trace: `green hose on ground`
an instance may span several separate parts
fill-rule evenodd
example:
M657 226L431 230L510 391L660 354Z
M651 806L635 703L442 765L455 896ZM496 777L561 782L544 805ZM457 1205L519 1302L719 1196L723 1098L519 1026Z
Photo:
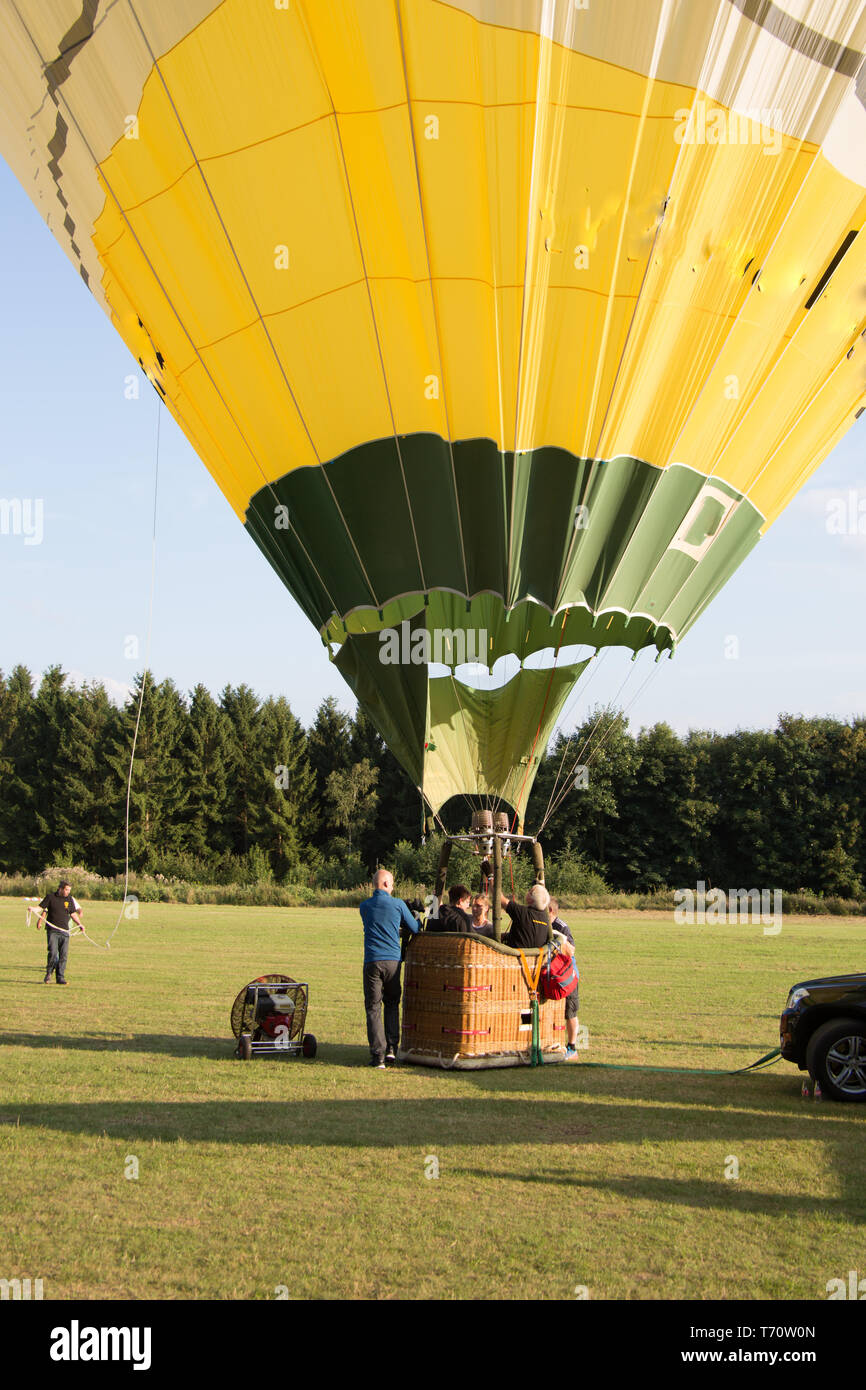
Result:
M781 1048L776 1048L747 1066L732 1070L699 1068L659 1067L636 1064L615 1064L599 1062L590 1062L581 1064L586 1067L622 1070L638 1070L673 1074L718 1075L738 1075L754 1071L760 1068L767 1068L775 1063L781 1056Z

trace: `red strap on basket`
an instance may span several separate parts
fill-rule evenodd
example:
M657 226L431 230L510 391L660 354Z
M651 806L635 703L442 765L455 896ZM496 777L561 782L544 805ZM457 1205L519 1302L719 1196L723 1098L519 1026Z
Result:
M445 985L443 989L447 990L463 992L483 992L492 990L492 985L474 986L467 986Z
M449 1029L443 1027L441 1033L462 1036L476 1036L489 1035L492 1029L472 1030L463 1030Z

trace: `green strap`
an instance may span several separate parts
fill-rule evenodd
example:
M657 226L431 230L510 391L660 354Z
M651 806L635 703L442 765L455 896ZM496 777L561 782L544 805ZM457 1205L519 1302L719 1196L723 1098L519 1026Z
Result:
M716 1075L740 1075L757 1069L763 1066L773 1065L781 1056L781 1049L777 1048L745 1067L731 1070L698 1068L658 1067L635 1064L615 1064L596 1062L582 1063L584 1067L624 1070L637 1070L673 1074Z
M539 1006L537 995L533 994L531 1001L532 1033L531 1066L543 1065L543 1059L540 1041L540 1025Z

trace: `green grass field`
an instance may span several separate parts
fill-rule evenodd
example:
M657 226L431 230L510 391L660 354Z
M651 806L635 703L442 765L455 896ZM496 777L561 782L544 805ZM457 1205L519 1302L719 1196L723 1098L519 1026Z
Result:
M385 1073L369 1070L361 990L361 928L356 910L144 905L138 922L122 922L109 952L73 941L66 990L43 986L44 934L26 930L21 899L0 900L0 1134L2 1245L0 1277L42 1278L47 1298L273 1299L280 1285L296 1298L571 1299L582 1285L592 1299L826 1298L826 1281L866 1267L865 1108L802 1099L802 1075L786 1064L746 1077L593 1068L580 1063L457 1074L406 1065ZM764 937L759 925L687 926L640 914L570 915L581 969L581 1020L591 1035L584 1061L678 1068L736 1068L778 1045L778 1016L791 983L812 976L864 968L861 921L786 918L780 935ZM231 1001L248 979L278 969L310 982L308 1026L320 1043L317 1060L234 1060L228 1018ZM85 904L88 932L102 942L116 922L117 904Z

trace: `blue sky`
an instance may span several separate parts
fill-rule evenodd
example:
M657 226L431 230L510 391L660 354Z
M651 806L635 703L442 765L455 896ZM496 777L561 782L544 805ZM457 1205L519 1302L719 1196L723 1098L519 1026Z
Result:
M101 680L118 696L144 663L150 579L153 489L158 403L146 381L137 400L125 399L125 381L137 366L11 174L0 160L0 498L43 498L44 540L27 546L22 535L0 534L0 669L23 663L37 674L56 662L79 679ZM634 726L665 720L681 733L690 728L772 727L780 711L848 717L866 713L866 534L832 534L827 527L828 504L866 501L866 416L862 417L690 631L672 661L664 658L628 712ZM150 665L159 679L170 675L184 692L201 680L216 695L225 685L246 682L262 695L283 694L306 725L325 696L333 694L347 711L355 705L317 635L246 533L166 410L162 410L155 603ZM630 669L625 655L611 651L582 698L579 693L565 708L569 727L588 704L612 699L629 675L618 704L627 706L653 667L648 653ZM124 655L128 637L139 637L139 660Z

